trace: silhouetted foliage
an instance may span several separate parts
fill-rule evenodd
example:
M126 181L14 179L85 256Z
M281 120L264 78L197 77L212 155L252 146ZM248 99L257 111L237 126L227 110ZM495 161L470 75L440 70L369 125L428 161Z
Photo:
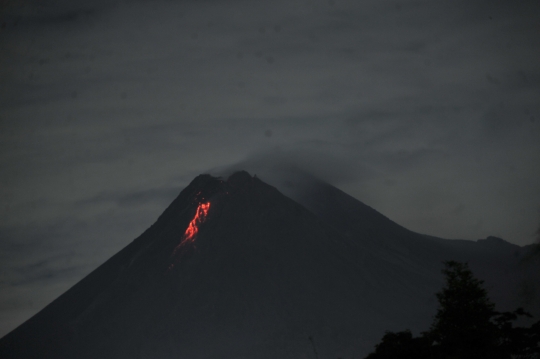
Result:
M429 331L423 333L418 337L413 337L410 331L395 332L386 332L382 339L381 343L377 344L374 352L368 355L365 359L410 359L445 359L458 358L463 359L476 358L511 359L540 359L540 320L528 328L513 326L513 322L521 316L532 317L521 308L511 312L498 313L494 309L494 305L489 298L481 280L474 277L467 264L453 261L447 261L443 270L445 277L445 285L441 291L436 294L439 304L439 308Z
M438 350L451 357L468 358L478 358L483 356L492 357L492 351L497 347L498 335L496 325L490 320L494 312L494 305L489 299L486 291L482 286L482 281L474 277L466 264L453 261L445 262L446 268L442 270L446 278L446 286L436 295L439 303L439 307L430 331L432 338L438 345Z
M538 321L529 328L517 327L513 327L513 321L517 320L519 316L532 317L530 313L525 312L522 308L519 308L513 312L495 313L494 320L499 331L499 336L498 349L500 354L499 357L504 358L511 358L535 359L540 358L540 321Z
M377 345L375 353L368 355L366 359L397 359L420 358L430 358L431 342L429 338L422 336L417 338L413 338L412 333L408 330L396 333L387 331L383 337L381 343Z

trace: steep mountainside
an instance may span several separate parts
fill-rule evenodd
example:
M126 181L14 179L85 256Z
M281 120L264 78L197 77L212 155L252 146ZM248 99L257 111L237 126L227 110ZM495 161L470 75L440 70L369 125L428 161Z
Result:
M198 176L173 202L147 231L32 318L0 340L0 358L313 358L313 348L307 337L313 336L320 358L357 357L370 351L385 330L412 329L416 331L426 329L435 311L435 293L442 284L441 259L469 260L485 278L495 278L492 290L510 306L519 300L507 289L524 275L517 268L525 249L497 239L476 242L446 241L414 233L394 223L374 210L328 184L309 182L293 195L294 200L246 172L237 172L226 180L205 175Z

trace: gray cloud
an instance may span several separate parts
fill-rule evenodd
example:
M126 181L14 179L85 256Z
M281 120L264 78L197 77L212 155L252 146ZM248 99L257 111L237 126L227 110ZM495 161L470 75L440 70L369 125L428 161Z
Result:
M112 202L121 207L124 206L131 207L148 205L149 202L156 202L163 206L167 205L173 201L179 193L180 189L178 188L157 188L145 190L135 191L127 193L119 193L103 192L90 198L86 198L76 202L76 206L90 206L105 202Z

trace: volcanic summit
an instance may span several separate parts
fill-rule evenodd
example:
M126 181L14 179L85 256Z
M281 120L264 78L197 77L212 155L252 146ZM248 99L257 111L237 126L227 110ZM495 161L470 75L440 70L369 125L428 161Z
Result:
M519 264L529 250L492 237L483 241L451 241L411 232L334 187L321 181L296 184L301 190L287 196L256 177L241 170L225 180L207 175L197 176L144 233L33 317L0 340L0 358L193 358L313 358L316 350L319 358L360 357L370 351L386 330L423 330L428 327L436 308L435 293L442 285L441 260L469 260L472 269L489 285L491 297L504 308L524 304L518 288L524 283L535 286L533 271ZM540 306L537 298L529 298L528 309L537 313Z

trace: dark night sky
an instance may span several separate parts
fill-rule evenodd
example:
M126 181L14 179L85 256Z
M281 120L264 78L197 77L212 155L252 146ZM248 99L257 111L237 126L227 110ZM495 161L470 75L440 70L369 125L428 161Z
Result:
M313 172L411 230L445 238L479 239L493 234L520 245L532 243L540 218L540 9L539 1L479 0L411 1L316 1L144 1L10 0L2 2L0 45L0 335L6 334L144 231L195 175L238 162L288 162Z

